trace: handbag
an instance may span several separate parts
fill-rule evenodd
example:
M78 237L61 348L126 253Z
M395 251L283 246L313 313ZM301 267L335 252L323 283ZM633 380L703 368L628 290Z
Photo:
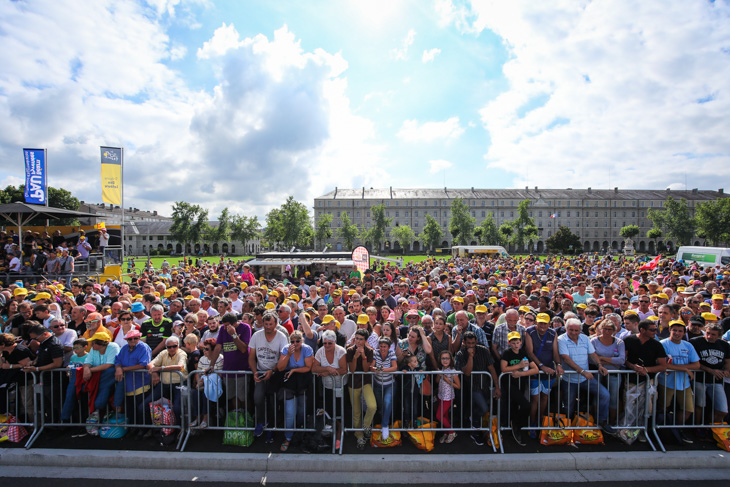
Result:
M542 429L540 437L540 443L544 445L562 445L571 444L572 440L572 436L571 431L566 429L569 425L569 420L564 414L549 414L543 418L542 427L547 429Z
M430 397L432 393L432 390L430 376L426 376L421 383L421 394L424 396L428 396Z

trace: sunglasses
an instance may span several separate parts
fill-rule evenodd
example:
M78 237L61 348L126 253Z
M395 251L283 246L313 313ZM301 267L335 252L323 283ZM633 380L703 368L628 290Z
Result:
M50 328L55 329L66 327L65 326L65 325L55 325Z
M185 323L188 323L195 324L195 321L189 320L185 320Z
M300 343L303 341L300 339L294 339L296 340L291 340L291 343Z
M171 349L178 348L178 345L170 345L165 347L167 348L165 349Z
M132 338L127 338L126 341L131 341L140 340L140 338L138 337L130 337Z
M132 321L132 318L130 317L127 317L123 318L119 318L119 321Z
M86 322L88 323L97 323L101 320L96 319L94 320L90 320Z

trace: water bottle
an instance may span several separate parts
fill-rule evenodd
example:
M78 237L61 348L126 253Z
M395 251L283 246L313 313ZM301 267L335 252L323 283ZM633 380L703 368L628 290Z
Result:
M523 369L522 370L526 372L527 371L529 370L529 362L527 358L525 356L522 361L524 365Z

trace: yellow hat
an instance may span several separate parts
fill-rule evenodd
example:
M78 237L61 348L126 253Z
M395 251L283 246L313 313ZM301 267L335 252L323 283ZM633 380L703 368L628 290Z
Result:
M686 288L681 286L677 288L677 292L681 292L685 291Z
M243 283L240 283L240 287L242 290L247 288L248 286L249 285L245 282L241 282Z
M138 294L134 296L133 295L133 299L143 299L143 295L139 294Z
M342 295L342 294L341 290L337 289L333 291L332 294L333 297L338 297Z
M464 302L463 298L459 296L453 298L453 301L459 302L463 304Z
M624 316L633 315L639 316L638 315L638 313L632 310L627 310L624 312Z
M167 289L164 293L164 297L167 298L171 296L175 291L171 288L169 289Z
M705 306L709 308L711 308L711 304L710 303L703 302L699 303L699 305L700 307Z
M333 321L337 321L336 320L334 317L334 316L327 314L322 319L322 324L324 325L328 324ZM367 319L367 315L363 315L366 316Z
M550 321L550 316L546 313L539 313L536 318L536 322L547 323L551 322Z
M270 296L280 297L278 296L280 295L278 291L274 290L273 290L269 293L269 297Z
M507 334L508 341L511 341L515 339L521 339L521 336L519 332L517 331L513 331Z
M686 324L681 320L673 320L669 322L669 326L671 329L671 327L676 325L679 326L686 327Z
M484 305L477 305L475 308L475 312L478 313L487 313L488 311L487 307Z
M89 341L93 341L97 340L109 342L113 339L112 338L108 333L102 331L100 332L96 332L89 340Z
M494 297L490 297L488 301L489 302L493 304L497 302L498 300L497 298L493 296Z
M290 297L290 299L295 301L298 302L300 301L300 299L299 295L295 294L292 294Z
M40 292L36 294L36 295L32 300L32 301L36 301L44 299L49 300L51 299L51 295L48 293L44 292Z
M548 292L551 290L548 287L544 286L541 288L541 292Z
M160 297L160 293L157 291L156 290L153 294L157 297Z
M659 293L655 296L662 299L669 299L669 297L664 293Z
M706 322L709 321L715 322L719 320L717 316L713 313L709 312L703 312L705 313L701 313L701 317L705 319Z
M369 322L369 318L367 314L360 314L357 319L357 324L366 324Z
M265 304L265 309L275 309L275 304L273 302L269 302Z
M520 306L518 309L519 312L525 312L523 313L531 312L531 310L528 306L522 305L524 306Z
M646 318L647 319L651 321L657 321L660 319L657 316L653 315Z
M355 294L356 292L356 290L354 289L350 289L348 292L348 296L351 296Z
M724 296L721 294L713 294L711 297L712 300L717 300L715 299L724 300Z
M28 293L28 290L25 288L16 288L13 293L14 296L25 295L29 294Z
M183 299L187 301L188 300L194 299L192 295L185 295Z

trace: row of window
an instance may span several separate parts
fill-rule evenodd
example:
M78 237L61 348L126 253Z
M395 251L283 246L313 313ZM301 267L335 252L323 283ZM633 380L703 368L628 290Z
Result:
M583 201L581 200L572 201L557 201L555 206L560 207L600 207L637 207L637 200L632 200L630 206L626 200L621 201L621 206L617 200L610 205L608 200ZM442 207L449 206L451 200L432 200L397 200L392 200L394 207L402 206L407 207L429 206ZM335 200L335 207L360 207L361 201L364 207L369 207L382 204L376 200L356 200L352 201L342 200ZM489 206L494 207L515 206L522 200L508 200L508 204L505 204L505 200L501 200L497 206L497 200L489 200L490 204L485 200L480 200L480 206L476 200L469 200L469 206L473 207L478 206L484 207ZM648 201L640 200L639 207L663 207L663 201L656 201L652 200ZM319 200L316 206L321 207L325 206L325 200ZM384 200L385 207L391 207L391 200ZM327 200L326 207L332 207L333 200ZM547 201L548 206L554 206L552 200ZM691 200L688 204L692 206Z

